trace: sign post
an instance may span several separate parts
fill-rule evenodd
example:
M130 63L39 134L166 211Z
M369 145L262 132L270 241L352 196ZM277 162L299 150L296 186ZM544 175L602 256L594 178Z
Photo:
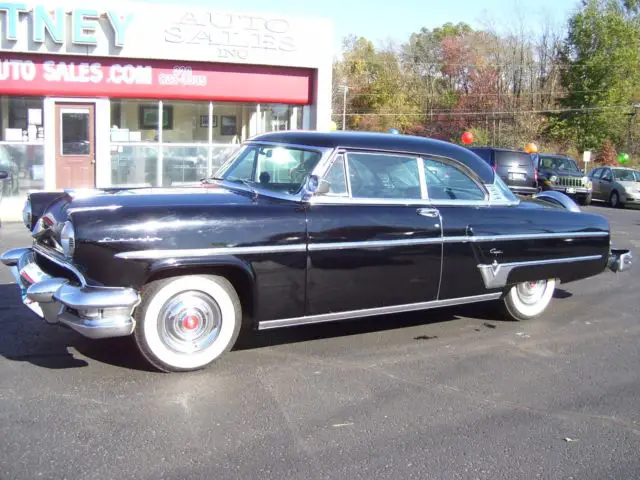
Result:
M583 154L583 161L585 165L585 173L586 173L588 168L588 164L591 160L591 151L584 151Z

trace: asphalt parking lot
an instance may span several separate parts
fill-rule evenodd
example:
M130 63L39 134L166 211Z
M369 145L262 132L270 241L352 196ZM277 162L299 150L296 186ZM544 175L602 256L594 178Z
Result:
M91 341L65 329L45 325L19 305L18 293L6 268L0 268L0 479L61 479L295 478L366 479L378 478L491 479L537 478L554 479L640 478L640 264L623 274L604 273L598 277L561 286L548 313L537 321L521 323L500 321L489 307L474 306L258 333L207 371L172 375L150 372L128 340ZM640 258L640 210L616 210L596 205L587 209L610 217L616 245L632 247ZM15 223L0 227L0 250L23 245L28 239L25 228Z

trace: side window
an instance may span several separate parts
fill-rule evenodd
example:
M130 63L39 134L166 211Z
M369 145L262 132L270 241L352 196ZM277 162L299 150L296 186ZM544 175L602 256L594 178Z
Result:
M451 200L474 201L481 201L485 199L485 191L465 173L460 169L450 164L436 160L426 158L423 159L428 195L430 200Z
M612 173L610 169L604 169L602 173L601 178L607 180L612 180Z
M374 154L349 152L346 157L352 198L397 199L421 199L420 177L417 157L385 154L379 153Z
M323 178L331 185L327 195L340 196L348 196L346 176L346 167L344 155L340 154L336 158Z
M593 179L599 179L603 170L599 168L591 172L590 177Z

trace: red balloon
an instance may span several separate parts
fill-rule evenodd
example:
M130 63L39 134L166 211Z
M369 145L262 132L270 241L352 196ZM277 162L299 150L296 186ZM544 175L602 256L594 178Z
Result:
M464 132L461 137L462 142L466 145L468 145L474 142L474 138L472 132Z

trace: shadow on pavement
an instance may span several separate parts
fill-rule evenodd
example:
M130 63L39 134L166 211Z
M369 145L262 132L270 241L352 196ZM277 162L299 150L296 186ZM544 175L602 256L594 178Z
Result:
M155 372L142 357L136 347L132 337L100 340L90 340L63 326L46 324L43 320L27 310L21 303L16 285L0 285L0 327L4 333L0 338L0 355L11 361L24 362L50 369L69 369L89 366L87 361L74 355L73 349L88 359L110 365L133 370ZM245 331L236 344L234 350L247 350L320 339L336 338L446 322L465 317L485 321L500 322L505 320L496 301L400 314L372 317L263 331ZM568 291L558 289L554 295L557 300L572 297Z

